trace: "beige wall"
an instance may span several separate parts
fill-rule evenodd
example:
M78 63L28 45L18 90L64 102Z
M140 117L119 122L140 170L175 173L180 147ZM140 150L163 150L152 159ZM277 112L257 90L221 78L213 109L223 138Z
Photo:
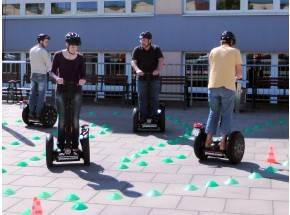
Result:
M182 0L156 0L156 14L182 14Z

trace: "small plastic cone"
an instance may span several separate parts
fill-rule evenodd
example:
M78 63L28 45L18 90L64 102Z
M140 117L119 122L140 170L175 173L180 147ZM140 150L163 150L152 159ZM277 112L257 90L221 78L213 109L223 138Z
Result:
M43 211L41 206L40 201L38 198L34 197L33 200L33 204L32 208L31 215L43 215Z
M272 146L270 146L269 149L267 156L266 162L272 164L272 163L276 163L276 161L274 151Z

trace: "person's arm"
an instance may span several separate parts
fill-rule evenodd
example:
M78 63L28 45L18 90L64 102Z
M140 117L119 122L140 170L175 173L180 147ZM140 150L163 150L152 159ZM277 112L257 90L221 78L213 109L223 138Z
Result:
M160 75L161 71L163 70L164 64L164 59L163 54L160 48L159 47L156 49L158 61L158 65L156 69L155 70L154 72L153 70L153 75Z
M85 78L86 74L85 65L85 61L83 56L81 56L80 71L80 76L79 85L84 85L86 82Z
M59 60L56 53L53 58L52 67L51 71L49 73L50 77L58 84L63 84L63 79L58 76L59 63Z
M239 50L237 50L236 59L235 72L235 76L237 80L240 79L242 79L242 71L241 67L242 61L241 55Z
M144 72L139 68L137 63L138 55L138 48L136 48L133 50L132 57L131 65L136 74L142 76L144 75Z
M49 72L52 68L52 64L50 59L49 54L46 50L42 50L41 55L46 68L46 72Z

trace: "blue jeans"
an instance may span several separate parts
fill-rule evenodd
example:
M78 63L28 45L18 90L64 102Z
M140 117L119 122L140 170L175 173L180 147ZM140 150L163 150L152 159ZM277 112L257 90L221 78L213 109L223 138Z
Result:
M31 116L36 115L36 117L40 117L41 112L44 104L46 91L47 87L47 76L46 74L32 73L31 80L31 87L29 99L29 115Z
M221 121L220 131L222 136L227 135L231 133L232 115L233 115L235 96L235 91L230 90L223 87L219 87L221 88L212 88L208 90L208 98L210 109L210 111L206 127L206 133L209 133L215 136L220 119Z
M158 113L157 113L159 105L160 82L160 81L161 80L137 80L138 101L139 108L140 112L140 118L141 120L145 120L148 118L156 118L158 117ZM150 104L150 109L149 107Z

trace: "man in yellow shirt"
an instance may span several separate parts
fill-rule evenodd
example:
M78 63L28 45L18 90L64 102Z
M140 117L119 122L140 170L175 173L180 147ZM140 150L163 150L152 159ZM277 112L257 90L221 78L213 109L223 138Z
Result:
M233 114L235 95L235 84L236 80L242 78L241 71L241 63L242 65L241 55L239 50L233 47L236 41L235 37L233 33L229 31L224 31L221 36L220 46L212 49L209 55L209 64L210 68L208 88L208 98L210 109L210 111L207 123L206 130L207 136L205 146L207 148L209 148L212 142L212 138L216 133L217 129L220 119L222 119L220 129L222 135L222 139L220 145L220 150L225 150L225 146L227 135L229 135L231 131L232 114Z

